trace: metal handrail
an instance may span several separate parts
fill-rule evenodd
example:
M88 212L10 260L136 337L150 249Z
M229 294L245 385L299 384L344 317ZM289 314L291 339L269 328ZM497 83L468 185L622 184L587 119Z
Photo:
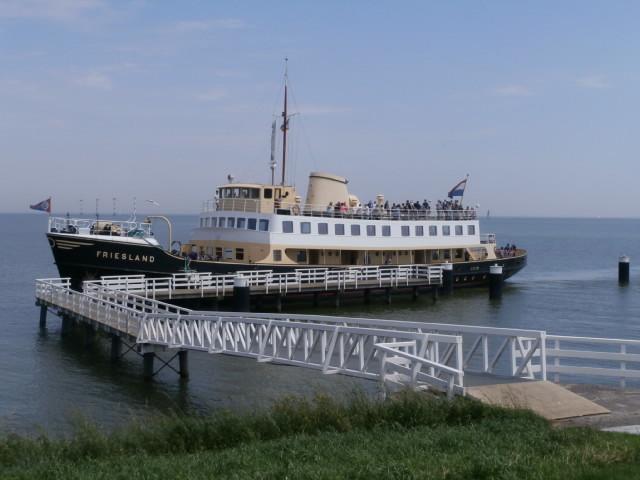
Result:
M150 223L103 219L84 219L61 217L50 217L48 221L48 233L70 233L75 234L82 233L98 235L115 236L139 236L146 238L152 236Z

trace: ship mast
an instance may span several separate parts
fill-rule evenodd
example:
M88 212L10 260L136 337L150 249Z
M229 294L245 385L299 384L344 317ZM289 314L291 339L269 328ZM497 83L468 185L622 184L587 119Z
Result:
M282 115L283 119L283 123L281 127L283 134L282 159L282 181L281 183L284 187L285 183L286 157L286 152L287 132L288 128L287 103L287 91L288 71L287 66L288 58L285 58L284 90L284 109Z

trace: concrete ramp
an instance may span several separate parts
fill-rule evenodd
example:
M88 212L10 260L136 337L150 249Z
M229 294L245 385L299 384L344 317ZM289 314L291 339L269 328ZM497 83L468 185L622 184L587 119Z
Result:
M529 409L549 420L553 420L610 413L609 410L581 396L574 393L559 385L546 381L523 381L525 382L488 384L468 387L466 391L468 395L485 403L511 408L520 408Z

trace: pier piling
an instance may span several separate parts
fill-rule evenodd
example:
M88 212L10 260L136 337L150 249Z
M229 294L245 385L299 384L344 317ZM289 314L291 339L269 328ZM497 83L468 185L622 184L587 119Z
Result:
M178 353L179 367L179 371L180 377L185 379L189 377L188 362L188 350L180 350Z
M122 347L122 342L120 336L112 333L111 338L111 347L110 356L111 362L116 362L120 359L121 355Z
M620 285L625 285L629 283L630 271L630 257L624 255L619 257L618 270L618 280Z
M143 376L145 380L151 380L153 376L154 372L154 366L155 352L143 352Z
M249 284L247 279L242 277L234 277L233 298L233 306L234 311L239 312L250 312L250 289Z
M503 266L496 264L491 266L490 265L489 286L489 295L490 299L497 299L501 298L502 294L503 280Z
M39 324L40 328L46 328L47 308L48 307L44 304L43 303L40 307L40 315Z
M391 288L386 288L385 291L385 300L388 305L392 304L391 303L391 297L392 291L391 293Z
M454 281L453 274L453 264L447 262L447 263L442 264L442 287L441 289L443 294L447 295L451 295L453 292Z

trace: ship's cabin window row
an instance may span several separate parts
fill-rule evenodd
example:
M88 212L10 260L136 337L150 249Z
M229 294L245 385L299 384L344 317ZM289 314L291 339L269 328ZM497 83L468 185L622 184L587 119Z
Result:
M200 219L200 228L206 228L213 227L265 231L269 231L269 220L252 218L237 217L207 217ZM281 223L282 233L292 233L329 235L329 223L321 222L315 225L308 221L296 222L284 219ZM378 230L375 225L350 224L349 229L350 236L361 236L363 228L368 236L376 236L380 234L386 237L391 236L391 225L384 225ZM400 225L400 235L404 237L414 236L418 237L425 236L425 227L417 224L412 231L410 225ZM472 236L476 234L476 225L466 225L466 233L464 225L454 225L453 235L458 236L468 235ZM345 224L337 223L334 227L334 235L346 235ZM428 225L428 236L439 236L439 230L437 225ZM452 236L451 225L441 225L441 236Z

